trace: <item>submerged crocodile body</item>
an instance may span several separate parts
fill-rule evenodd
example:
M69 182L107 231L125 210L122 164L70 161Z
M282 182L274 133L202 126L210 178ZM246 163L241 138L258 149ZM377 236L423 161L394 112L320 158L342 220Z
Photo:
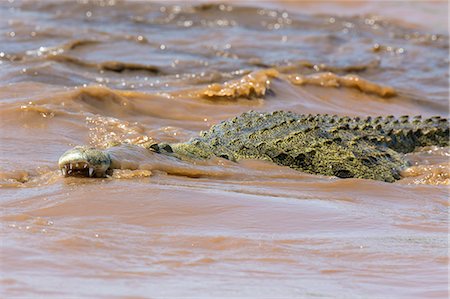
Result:
M344 178L363 178L391 182L400 179L399 170L409 165L402 154L414 151L418 147L434 145L441 146L449 146L449 121L439 116L423 119L419 116L414 117L404 116L397 118L392 116L380 117L355 118L324 115L301 115L290 112L279 111L268 113L250 111L232 119L220 123L203 132L198 136L184 143L168 144L161 143L149 145L149 150L183 159L206 159L216 156L235 161L246 159L266 160L304 172ZM112 162L107 150L99 150L87 147L77 147L66 152L59 160L59 165L65 175L80 175L102 177L111 172Z

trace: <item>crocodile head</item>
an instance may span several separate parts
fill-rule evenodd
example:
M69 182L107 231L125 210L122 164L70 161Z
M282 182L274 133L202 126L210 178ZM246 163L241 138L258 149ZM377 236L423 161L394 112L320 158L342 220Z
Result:
M65 176L99 177L105 177L112 173L111 164L111 158L107 152L86 146L78 146L65 152L59 159L58 163L62 173Z

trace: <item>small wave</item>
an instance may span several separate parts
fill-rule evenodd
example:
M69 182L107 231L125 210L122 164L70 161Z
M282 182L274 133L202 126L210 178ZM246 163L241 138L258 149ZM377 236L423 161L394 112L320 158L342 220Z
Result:
M334 87L336 88L341 87L354 88L359 90L362 92L375 94L382 97L391 97L397 95L396 90L392 87L380 85L378 84L364 79L359 76L353 74L349 74L344 76L340 76L334 73L330 72L320 73L305 76L303 75L289 75L288 78L291 83L298 85L306 85L310 84L325 87Z
M123 170L119 169L114 171L112 177L115 179L132 179L150 177L152 174L153 173L149 170Z
M225 82L224 84L212 84L200 92L201 96L212 99L263 98L270 88L270 80L274 78L285 79L295 85L314 85L324 87L332 87L336 88L343 87L356 89L364 93L374 94L386 98L396 96L397 92L393 87L385 86L372 82L354 74L349 74L341 76L331 72L319 73L308 75L291 74L287 75L282 74L278 70L270 68L265 70L257 71L251 73L239 79Z
M99 70L109 71L116 72L120 73L126 71L143 71L148 72L152 74L158 74L162 75L162 70L155 66L151 65L147 65L135 63L129 63L117 61L93 62L66 55L60 54L55 55L48 55L47 59L62 63L74 64L81 67L91 68L95 68Z
M100 41L85 39L74 39L76 40L71 40L59 46L47 47L42 46L35 50L30 50L26 51L22 58L29 57L40 57L55 56L62 53L73 50L80 47L100 43Z
M20 108L21 111L25 112L29 112L36 113L43 117L44 118L53 118L58 113L57 111L42 105L35 105L31 103L32 104L22 105Z
M89 116L86 118L86 122L89 129L89 134L90 144L96 147L105 148L113 144L125 143L136 144L148 143L153 141L152 138L145 135L145 128L137 123L132 123L112 117L106 117L98 115L93 116Z
M401 172L403 179L398 183L407 184L415 184L438 185L450 185L450 163L449 159L450 155L450 147L442 147L432 146L423 148L415 152L406 155L406 158L411 162L412 166L407 168Z
M340 66L338 65L333 65L305 60L290 62L286 65L273 65L265 64L261 61L257 59L251 59L248 64L264 67L271 67L276 68L279 72L284 73L310 73L311 71L316 72L330 72L342 74L351 73L360 73L368 71L379 70L380 68L380 60L376 59L363 63L347 65Z
M52 170L48 168L40 168L30 171L20 169L11 171L0 171L0 188L15 188L32 187L36 187L44 185L49 185L55 182L60 176L58 171Z
M89 68L93 68L98 70L115 72L120 73L127 71L140 71L147 72L154 75L163 75L163 72L158 66L135 63L124 62L112 60L113 61L94 62L68 55L71 51L82 47L100 43L102 41L85 39L74 39L76 40L71 40L59 46L49 47L40 47L35 50L29 50L24 53L13 53L15 54L4 53L0 58L0 59L12 61L24 61L45 60L54 61L59 63L76 65L80 67ZM130 40L130 36L125 36L125 40ZM136 42L143 42L140 40L136 40Z
M405 178L399 182L405 184L415 184L438 185L450 185L450 163L442 163L444 164L427 165L423 165L413 166L408 168L401 172L401 175Z
M134 107L131 101L125 96L124 92L119 91L110 89L102 86L89 86L77 89L71 92L72 93L66 97L72 99L73 103L80 104L84 106L89 106L88 112L104 115L113 114L118 114L122 113L126 111L134 110Z
M237 80L228 81L223 84L212 84L200 92L200 96L212 99L231 99L244 98L248 99L255 98L261 98L265 96L270 86L270 79L274 78L279 76L279 72L274 69L266 69L268 70L256 71L251 73Z

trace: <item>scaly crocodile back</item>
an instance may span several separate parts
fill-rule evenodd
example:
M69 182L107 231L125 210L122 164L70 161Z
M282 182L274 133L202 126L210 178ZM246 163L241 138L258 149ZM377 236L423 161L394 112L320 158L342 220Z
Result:
M434 117L422 120L420 116L411 118L404 116L397 118L392 116L382 117L353 118L324 115L300 115L289 112L278 111L271 113L262 113L250 111L232 119L220 123L187 142L171 145L171 149L178 157L208 158L214 155L235 161L243 159L254 159L265 160L314 174L331 175L343 178L365 178L392 182L400 178L398 170L406 166L407 162L401 153L411 152L418 147L432 145L449 146L449 123L446 118Z

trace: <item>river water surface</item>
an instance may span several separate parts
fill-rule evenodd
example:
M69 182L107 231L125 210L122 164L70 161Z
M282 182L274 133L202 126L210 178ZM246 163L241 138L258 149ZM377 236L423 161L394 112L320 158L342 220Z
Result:
M288 110L300 113L324 113L353 116L380 115L448 116L448 2L300 2L239 1L226 4L122 1L53 1L0 1L0 194L2 231L0 254L2 298L414 298L448 298L448 266L449 148L428 147L407 155L413 166L403 171L403 180L393 183L356 179L342 179L306 174L264 162L250 161L234 163L221 159L189 163L163 157L123 145L114 150L125 168L106 179L63 178L56 166L59 155L79 143L102 147L111 142L182 142L219 122L250 110L267 111Z

